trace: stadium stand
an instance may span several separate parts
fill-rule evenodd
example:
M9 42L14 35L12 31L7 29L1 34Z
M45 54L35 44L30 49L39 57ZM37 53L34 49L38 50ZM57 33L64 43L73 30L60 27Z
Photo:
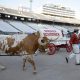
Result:
M54 27L61 30L64 30L64 33L68 31L66 30L68 30L72 29L73 26L73 29L77 28L79 28L80 24L80 20L78 20L74 18L59 17L47 15L34 13L32 12L26 12L12 9L3 7L0 7L0 33L7 32L12 33L10 32L15 33L29 33L27 34L40 30L38 29L46 28L44 29L48 28L52 28Z
M4 21L0 19L0 31L5 32L14 32L12 33L21 32L19 31L8 24Z
M24 17L37 19L41 20L52 21L65 23L78 24L80 24L80 20L76 19L77 18L73 18L59 17L53 16L41 14L37 14L32 12L24 12L12 9L3 7L0 7L0 13L3 13L17 16Z
M22 22L16 21L9 21L10 23L11 24L17 28L18 29L25 33L29 33L27 34L32 33L36 31L34 30L28 26L23 24Z

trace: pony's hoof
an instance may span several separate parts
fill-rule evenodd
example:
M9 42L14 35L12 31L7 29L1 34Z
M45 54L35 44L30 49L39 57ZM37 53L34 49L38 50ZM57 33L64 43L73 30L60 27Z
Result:
M0 65L0 70L5 70L7 68L4 66Z
M37 74L37 71L34 71L33 74Z
M6 70L6 67L2 68L1 67L1 71Z

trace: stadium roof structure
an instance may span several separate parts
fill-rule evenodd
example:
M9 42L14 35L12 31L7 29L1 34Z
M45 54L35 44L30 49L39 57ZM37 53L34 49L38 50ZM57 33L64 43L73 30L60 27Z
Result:
M0 13L5 14L17 16L22 17L31 18L39 20L42 20L56 22L66 23L73 24L79 24L80 26L80 20L79 20L75 18L68 18L64 17L52 16L43 14L39 14L31 12L28 12L24 11L26 12L22 11L16 10L8 8L2 7L0 7Z

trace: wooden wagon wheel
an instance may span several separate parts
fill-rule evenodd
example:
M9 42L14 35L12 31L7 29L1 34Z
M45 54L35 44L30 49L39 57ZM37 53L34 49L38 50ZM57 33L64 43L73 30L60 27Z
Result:
M48 46L49 50L49 53L47 54L51 55L55 54L56 48L56 46L52 43L51 42Z

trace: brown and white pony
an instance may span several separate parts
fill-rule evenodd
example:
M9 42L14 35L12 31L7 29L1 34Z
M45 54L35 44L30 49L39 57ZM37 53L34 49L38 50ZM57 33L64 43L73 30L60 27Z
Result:
M15 47L11 47L5 51L7 52L5 53L10 53L15 54L13 53L18 53L22 52L23 54L23 70L25 70L25 65L27 60L33 67L33 71L34 69L33 73L36 73L36 67L35 63L33 59L33 56L40 46L40 45L44 47L45 49L46 47L44 46L47 46L48 42L48 38L46 37L40 37L40 33L38 32L36 33L34 33L27 36L21 41L20 41L19 45L18 43Z

